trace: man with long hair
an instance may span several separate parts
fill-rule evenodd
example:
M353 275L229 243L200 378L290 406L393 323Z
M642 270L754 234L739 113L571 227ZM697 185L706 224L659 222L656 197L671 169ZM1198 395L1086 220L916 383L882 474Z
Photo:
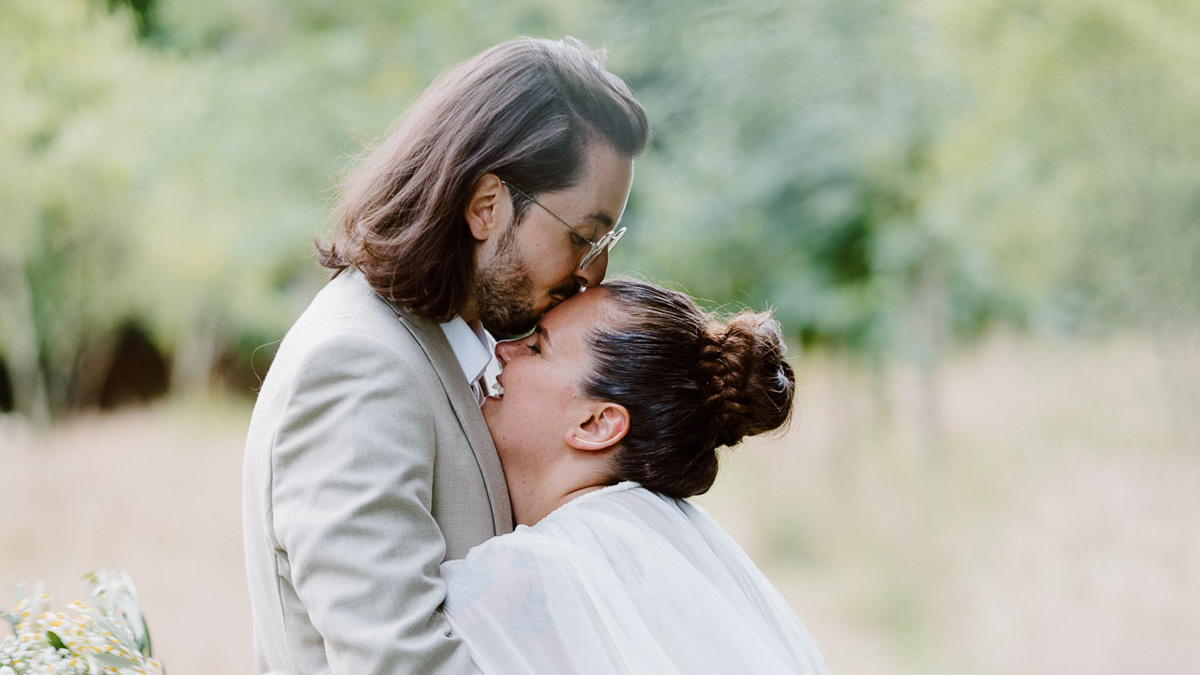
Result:
M245 544L259 670L354 675L475 672L464 645L450 631L441 609L445 592L438 565L513 527L507 485L479 407L488 393L483 374L491 358L492 336L513 337L532 330L540 316L573 293L602 281L631 185L633 159L644 150L650 133L645 113L624 82L604 69L601 57L578 42L522 38L493 47L446 72L413 104L382 143L366 152L343 185L334 232L316 247L332 278L284 338L259 396L247 436L244 491Z

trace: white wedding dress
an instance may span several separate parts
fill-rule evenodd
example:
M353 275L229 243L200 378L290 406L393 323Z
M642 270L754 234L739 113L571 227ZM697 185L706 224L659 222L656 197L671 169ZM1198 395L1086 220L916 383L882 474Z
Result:
M745 553L699 506L655 494L631 482L591 492L566 504L536 524L490 540L472 549L465 559L443 563L442 570L447 586L446 611L453 630L465 640L474 660L486 675L643 674L647 675L818 674L828 673L816 646L801 621Z

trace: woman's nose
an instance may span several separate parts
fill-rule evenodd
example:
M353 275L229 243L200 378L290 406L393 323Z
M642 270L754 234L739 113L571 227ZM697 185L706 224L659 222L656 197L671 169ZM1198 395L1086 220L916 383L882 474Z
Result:
M495 353L497 358L502 366L510 360L514 352L518 347L518 341L503 341L496 344Z

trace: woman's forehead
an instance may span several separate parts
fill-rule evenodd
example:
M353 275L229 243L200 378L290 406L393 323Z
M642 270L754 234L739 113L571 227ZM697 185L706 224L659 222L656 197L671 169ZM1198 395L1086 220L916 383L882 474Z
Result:
M596 288L581 291L558 305L544 316L540 325L542 330L554 341L556 335L562 333L572 333L581 338L596 327L602 327L611 323L610 296Z

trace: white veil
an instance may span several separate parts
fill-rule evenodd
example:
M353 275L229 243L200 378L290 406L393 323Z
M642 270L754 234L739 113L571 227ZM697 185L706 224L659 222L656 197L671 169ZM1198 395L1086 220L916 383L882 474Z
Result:
M523 527L474 548L465 559L442 564L448 591L446 610L453 630L464 638L476 663L488 675L525 673L568 674L725 675L733 673L818 675L828 673L819 652L801 621L743 551L703 510L687 501L666 498L627 482L579 497L532 527Z

